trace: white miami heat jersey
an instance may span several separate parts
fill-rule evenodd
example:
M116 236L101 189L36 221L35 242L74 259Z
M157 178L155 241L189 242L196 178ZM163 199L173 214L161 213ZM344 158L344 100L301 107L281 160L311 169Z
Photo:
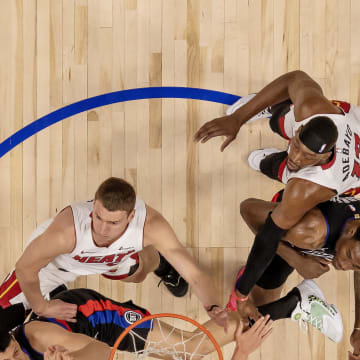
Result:
M143 232L146 215L146 208L145 203L137 197L135 207L135 214L123 235L107 247L99 247L95 245L92 236L92 221L93 201L75 203L71 205L74 221L76 236L76 245L73 251L68 254L63 254L57 257L43 269L53 272L56 268L65 275L67 272L78 275L103 274L120 275L129 273L129 267L137 263L137 253L143 249ZM30 242L44 232L52 222L52 218L38 227L31 237Z
M360 107L355 106L345 102L335 101L332 102L342 110L343 114L317 114L306 119L300 122L296 122L292 105L290 112L286 114L283 120L283 129L289 138L293 137L300 126L304 125L313 118L317 116L325 116L333 120L338 130L338 139L336 145L336 150L330 162L324 165L308 167L295 172L290 172L287 166L283 166L281 177L283 183L286 184L291 178L299 178L304 179L334 190L339 194L355 195L360 192Z

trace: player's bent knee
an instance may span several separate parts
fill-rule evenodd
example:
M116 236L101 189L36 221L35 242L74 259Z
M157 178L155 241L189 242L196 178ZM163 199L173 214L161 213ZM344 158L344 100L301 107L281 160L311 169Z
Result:
M245 221L247 219L251 216L252 210L251 212L252 208L251 204L257 199L251 198L247 198L249 199L243 200L240 204L240 213L242 217Z
M139 254L140 261L144 269L145 268L147 272L148 273L154 271L159 265L159 254L157 250L152 246L148 246L142 250Z
M255 305L258 306L272 302L278 300L280 297L281 292L283 287L283 285L277 288L271 289L266 289L261 287L257 285L255 285L250 295L251 298Z
M135 283L139 283L143 282L146 278L146 274L145 276L141 276L136 278L131 282Z
M136 283L140 283L144 281L146 277L146 275L140 275L138 276L137 276L133 278L130 280L129 281L129 282Z
M124 282L139 283L143 282L146 278L148 274L147 272L142 269L140 270L127 278L123 280Z

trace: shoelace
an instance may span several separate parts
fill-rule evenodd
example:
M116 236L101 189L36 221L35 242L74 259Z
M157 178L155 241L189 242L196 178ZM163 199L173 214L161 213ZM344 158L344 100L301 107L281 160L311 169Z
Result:
M298 323L299 325L300 330L304 333L307 333L308 331L308 326L307 322L303 319L301 318Z
M320 331L321 331L323 324L323 323L322 319L318 319L317 317L310 314L308 314L308 316L307 320L302 317L299 320L299 328L303 331L301 332L307 333L308 329L308 323L309 323L315 327Z
M177 287L179 285L181 276L178 276L176 283L175 283L174 279L175 280L171 274L169 274L165 276L159 281L158 286L159 287L161 283L163 283L170 286ZM169 281L173 280L172 281L172 282Z
M266 108L257 114L255 115L258 116L264 116L265 118L265 115L271 115L271 114L268 109L269 108Z
M323 324L323 323L322 319L319 319L315 316L310 315L308 321L308 322L319 330L321 331Z

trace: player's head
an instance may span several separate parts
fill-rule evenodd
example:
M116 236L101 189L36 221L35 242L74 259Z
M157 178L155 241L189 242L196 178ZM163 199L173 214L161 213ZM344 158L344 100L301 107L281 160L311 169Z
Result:
M287 164L288 169L291 171L296 171L309 166L313 166L326 163L332 155L332 150L336 143L338 136L337 127L331 119L325 116L318 116L313 118L305 125L300 127L293 138L291 139Z
M4 359L13 360L27 360L29 359L26 354L22 351L17 341L7 332L3 330L0 330L0 360L6 360Z
M344 232L337 242L336 245L336 255L332 263L335 269L340 270L360 270L360 226L359 221L353 221L345 228Z
M98 235L104 238L104 241L109 240L109 241L123 232L132 219L135 213L136 194L134 188L124 180L116 177L111 177L104 181L99 187L95 195L94 206L92 215L93 221L93 231Z

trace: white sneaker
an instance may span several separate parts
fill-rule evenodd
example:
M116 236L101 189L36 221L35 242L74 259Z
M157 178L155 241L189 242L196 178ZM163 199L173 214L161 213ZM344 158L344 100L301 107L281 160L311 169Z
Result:
M337 343L341 341L343 334L343 327L341 315L336 307L327 303L322 292L313 280L305 280L297 286L301 295L301 302L300 300L290 316L293 321L299 321L299 325L307 329L308 323L315 327L331 340Z
M249 94L249 95L242 97L233 104L227 108L226 113L226 115L230 115L247 103L253 98L254 98L256 94ZM259 119L265 118L269 118L273 115L269 112L268 107L248 120L246 123L251 123Z
M281 150L274 148L266 148L262 149L259 149L254 151L249 154L248 158L248 162L250 167L257 171L260 171L260 163L263 159L269 155L274 153L281 152Z

